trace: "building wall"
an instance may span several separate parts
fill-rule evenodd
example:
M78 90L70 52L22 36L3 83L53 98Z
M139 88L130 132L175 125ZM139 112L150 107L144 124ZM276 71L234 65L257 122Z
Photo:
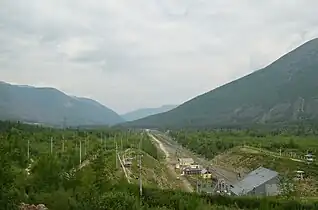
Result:
M192 160L179 159L179 164L182 166L189 166L195 162Z
M255 188L255 191L251 191L247 194L249 195L266 196L273 196L278 194L279 192L278 188L279 182L279 181L278 177L274 177L274 178Z
M202 174L202 177L205 179L211 179L212 178L212 174Z
M197 174L201 174L201 171L199 170L187 170L189 171L185 170L183 174L192 175Z
M202 165L192 165L191 163L190 168L195 169L203 168L200 166Z

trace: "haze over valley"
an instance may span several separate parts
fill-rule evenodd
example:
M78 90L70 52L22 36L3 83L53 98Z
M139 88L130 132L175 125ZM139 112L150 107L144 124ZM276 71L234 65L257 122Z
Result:
M100 2L96 1L63 1L58 4L53 1L12 1L6 0L0 10L0 42L1 46L0 57L0 80L11 84L55 88L69 95L93 99L110 108L120 115L143 108L159 107L168 104L181 104L195 97L266 66L280 57L308 41L318 37L318 27L316 15L317 1L286 1L263 1L259 3L248 1L173 1L140 0L129 2L120 0Z

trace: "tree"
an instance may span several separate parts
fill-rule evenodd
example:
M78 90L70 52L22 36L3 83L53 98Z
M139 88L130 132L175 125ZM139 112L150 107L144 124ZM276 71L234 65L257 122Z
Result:
M15 176L13 168L10 159L9 148L6 142L1 139L0 140L0 192L0 204L1 208L6 209L15 209L17 208L15 204L18 203L18 196L15 184Z

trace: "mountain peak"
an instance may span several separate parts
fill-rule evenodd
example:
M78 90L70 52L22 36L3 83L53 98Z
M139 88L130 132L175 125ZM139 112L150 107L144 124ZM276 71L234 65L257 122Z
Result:
M97 102L91 99L69 96L54 88L46 87L36 88L31 86L19 85L11 85L1 90L0 99L0 120L18 120L30 122L36 122L49 125L62 125L64 120L66 117L68 126L91 125L111 125L124 121L117 113Z
M139 127L187 127L185 126L197 127L233 125L263 123L283 123L302 120L306 119L311 120L318 120L318 84L317 80L318 76L318 39L313 39L285 55L266 67L262 69L203 94L187 102L168 112L151 116L135 121L126 124L126 126Z

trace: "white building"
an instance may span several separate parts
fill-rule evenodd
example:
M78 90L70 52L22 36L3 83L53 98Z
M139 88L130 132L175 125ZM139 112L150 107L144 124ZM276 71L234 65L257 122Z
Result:
M191 158L179 158L178 161L180 167L185 166L189 166L193 164L194 164L194 160Z

